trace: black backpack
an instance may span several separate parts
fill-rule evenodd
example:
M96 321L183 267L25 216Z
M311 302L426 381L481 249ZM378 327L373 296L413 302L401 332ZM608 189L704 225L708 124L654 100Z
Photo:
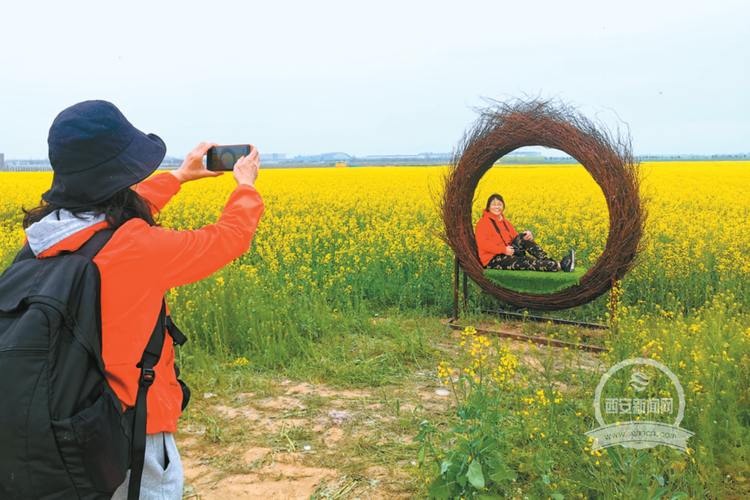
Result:
M153 368L160 358L166 328L176 344L181 345L187 340L166 315L165 302L140 363L141 373L136 405L123 411L121 403L106 380L101 351L100 275L93 258L112 236L114 230L101 230L77 251L43 259L36 259L27 244L0 278L0 499L109 499L125 479L127 470L131 469L128 499L133 500L139 496L146 442L146 394L155 377ZM183 410L189 398L189 391L183 386Z

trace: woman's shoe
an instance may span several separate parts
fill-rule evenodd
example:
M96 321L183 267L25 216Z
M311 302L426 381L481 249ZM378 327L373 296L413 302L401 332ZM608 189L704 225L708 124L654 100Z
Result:
M575 267L575 253L574 249L571 249L568 255L561 260L560 263L561 269L565 272L570 272L574 271Z

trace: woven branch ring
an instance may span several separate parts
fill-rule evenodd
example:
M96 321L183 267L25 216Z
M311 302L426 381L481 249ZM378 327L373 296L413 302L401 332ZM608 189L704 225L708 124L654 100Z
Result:
M480 117L466 133L453 155L450 170L446 177L442 206L446 242L452 249L465 272L483 291L512 306L543 311L561 310L586 304L608 291L614 280L620 280L632 267L639 252L646 219L645 207L639 193L639 164L633 160L629 138L614 137L602 127L595 124L567 105L541 100L517 100L506 103L491 101L491 106L479 111ZM581 163L603 191L609 212L609 230L605 249L594 265L580 280L580 284L551 294L521 293L504 288L487 279L478 256L472 221L472 203L479 181L497 160L517 149L531 146L541 146L563 151Z

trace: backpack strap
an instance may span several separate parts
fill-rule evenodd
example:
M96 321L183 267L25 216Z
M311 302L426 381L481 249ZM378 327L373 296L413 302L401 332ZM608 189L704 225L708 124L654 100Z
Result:
M167 331L172 338L174 345L182 346L188 339L172 320L170 315L166 315L166 325Z
M142 370L139 380L139 388L136 396L133 438L131 449L131 472L128 490L128 500L135 500L139 499L141 481L145 459L145 453L147 429L147 396L148 390L153 383L156 375L154 369L160 358L165 340L165 330L171 336L174 345L182 345L188 340L167 314L166 301L162 298L162 306L154 330L144 351L141 360L136 366Z
M115 230L110 228L98 231L77 250L73 253L80 255L92 260L107 243L115 232Z
M497 233L499 234L504 245L509 246L512 242L510 243L506 243L503 236L494 220L490 218L490 220L492 223ZM508 225L505 225L506 229L508 229L507 226Z
M145 459L147 411L147 396L148 390L153 383L156 375L154 369L160 358L165 338L166 322L166 303L163 298L160 313L153 332L143 353L141 360L136 366L141 369L135 407L133 438L131 449L131 469L127 500L138 500L140 493L141 481Z

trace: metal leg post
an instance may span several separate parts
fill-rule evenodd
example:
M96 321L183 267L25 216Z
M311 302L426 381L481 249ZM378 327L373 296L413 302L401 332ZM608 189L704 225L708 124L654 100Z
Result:
M468 281L467 274L465 270L463 270L463 307L465 315L468 307Z
M458 307L458 300L459 278L459 271L460 267L458 258L456 256L455 260L454 277L454 294L453 315L453 319L456 320L459 318Z

